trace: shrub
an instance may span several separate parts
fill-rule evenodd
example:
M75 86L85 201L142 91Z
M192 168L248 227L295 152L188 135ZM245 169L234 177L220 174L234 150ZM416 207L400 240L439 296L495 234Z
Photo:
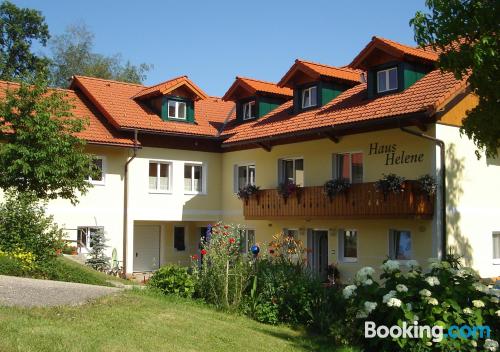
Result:
M62 239L63 235L63 231L54 222L52 216L46 216L44 208L44 204L36 200L35 196L25 193L16 193L12 191L7 191L4 203L0 204L0 250L5 252L12 253L19 251L32 254L37 262L41 262L49 260L55 257L63 245Z
M336 196L340 194L346 193L349 189L351 185L350 181L348 179L342 178L338 178L340 179L334 179L327 181L324 185L323 191L330 199L331 200Z
M1 254L0 252L0 275L17 276L24 276L26 273L21 263L16 259L2 252Z
M395 350L416 351L475 351L485 345L485 340L449 338L437 341L431 336L420 339L404 338L377 338L367 339L363 338L365 320L373 321L378 325L390 326L416 323L420 325L439 326L445 327L467 325L471 327L487 324L492 330L492 336L497 336L500 332L499 290L485 286L470 268L453 268L448 262L431 261L428 272L424 273L415 261L408 262L409 269L406 273L401 270L397 261L387 260L382 267L383 272L378 283L372 277L374 270L368 267L362 269L357 273L355 284L346 287L343 292L349 306L345 322L353 333L352 341L356 341L367 350L391 351Z
M176 265L170 264L162 267L153 274L148 282L148 286L154 288L161 290L165 294L171 294L186 297L190 297L193 295L195 288L195 278L188 272L188 268L183 267Z

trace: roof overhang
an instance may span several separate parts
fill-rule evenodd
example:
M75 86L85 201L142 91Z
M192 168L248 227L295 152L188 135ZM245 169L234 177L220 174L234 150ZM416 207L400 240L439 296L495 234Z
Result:
M277 84L278 86L283 87L293 88L294 86L293 80L297 75L302 74L308 76L312 80L316 80L320 78L320 74L302 63L297 59L296 59L294 63L282 78Z

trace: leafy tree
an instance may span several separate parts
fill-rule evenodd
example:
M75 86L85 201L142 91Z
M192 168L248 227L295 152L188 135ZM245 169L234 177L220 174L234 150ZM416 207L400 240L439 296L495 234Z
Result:
M143 63L137 66L133 65L128 61L123 65L121 55L117 54L112 56L107 56L93 52L94 40L94 36L84 24L69 26L63 34L56 36L52 39L50 44L52 53L51 78L52 84L59 87L66 87L71 76L76 75L83 75L107 79L111 79L134 83L141 83L146 77L146 72L150 70L151 66Z
M62 90L49 90L42 74L38 76L33 85L23 84L13 86L7 90L5 98L0 100L0 139L8 143L0 143L0 189L15 189L20 192L29 192L43 199L54 199L59 197L71 200L73 204L77 202L78 193L85 193L90 185L86 180L97 172L96 168L92 162L92 157L84 152L85 141L81 139L75 134L83 130L86 121L74 117L71 112L71 101Z
M20 8L8 1L5 1L0 4L0 79L10 81L23 79L26 77L32 77L33 73L46 66L48 62L47 58L38 56L31 52L31 47L34 40L45 47L50 36L47 25L44 18L39 11L25 8Z
M441 52L439 59L439 67L445 71L453 72L457 80L466 77L473 92L479 96L479 104L467 113L461 131L474 141L477 147L476 154L479 158L481 150L486 150L487 155L492 156L497 155L500 144L500 79L499 45L500 27L500 2L496 0L426 0L426 5L430 9L430 13L417 12L415 16L410 22L415 31L415 38L419 45L423 46L428 45Z
M102 272L109 268L109 264L110 258L105 254L105 250L107 247L105 243L106 241L104 233L102 229L100 229L91 237L91 250L88 259L86 260L86 264L94 269Z

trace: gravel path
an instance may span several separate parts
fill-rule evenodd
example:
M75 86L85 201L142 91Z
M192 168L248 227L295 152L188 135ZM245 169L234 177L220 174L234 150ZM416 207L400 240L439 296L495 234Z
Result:
M33 307L40 306L75 305L86 303L89 300L105 295L119 292L123 289L110 287L46 280L42 280L0 275L0 305Z

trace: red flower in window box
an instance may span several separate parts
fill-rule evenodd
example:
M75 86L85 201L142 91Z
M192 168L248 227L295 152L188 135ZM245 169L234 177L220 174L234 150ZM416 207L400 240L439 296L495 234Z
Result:
M202 249L201 252L202 255L206 255L207 254L207 250L206 249Z

